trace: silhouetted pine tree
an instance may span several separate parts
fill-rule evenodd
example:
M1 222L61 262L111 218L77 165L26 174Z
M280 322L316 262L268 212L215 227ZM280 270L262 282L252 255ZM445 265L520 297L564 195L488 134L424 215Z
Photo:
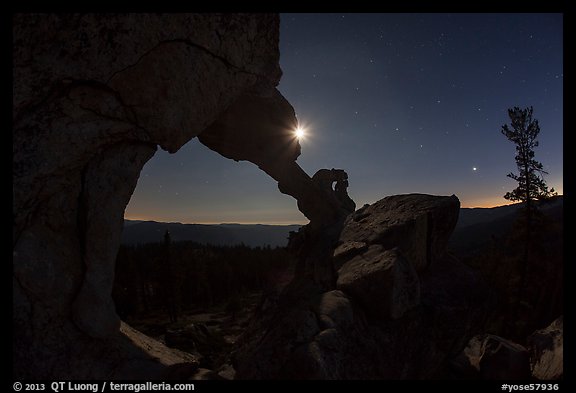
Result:
M534 159L534 148L538 146L537 138L540 131L538 120L533 118L533 108L531 107L523 110L515 106L513 109L509 109L508 113L511 120L511 128L506 124L502 126L501 132L512 142L516 145L516 161L519 174L509 173L507 176L518 182L518 187L512 191L505 194L504 198L511 201L518 201L525 202L527 210L533 208L532 201L547 198L556 194L553 188L549 190L543 178L547 172L543 170L543 165Z
M524 239L524 249L523 264L518 291L520 299L524 289L529 261L530 251L535 222L541 219L534 201L545 199L557 194L552 187L549 191L543 176L547 173L540 162L535 159L534 148L539 145L537 140L540 130L538 120L533 118L533 108L520 109L518 106L508 110L511 123L503 125L501 131L508 139L516 145L516 154L515 158L518 170L518 174L510 172L507 176L518 182L518 186L513 191L505 193L504 198L511 201L519 201L525 203L525 207L520 215L518 228L522 231L521 235Z

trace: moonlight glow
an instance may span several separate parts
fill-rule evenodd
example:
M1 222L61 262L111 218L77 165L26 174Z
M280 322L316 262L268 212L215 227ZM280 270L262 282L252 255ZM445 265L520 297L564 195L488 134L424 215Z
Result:
M304 138L305 136L305 131L302 127L298 127L294 132L295 136L300 140Z

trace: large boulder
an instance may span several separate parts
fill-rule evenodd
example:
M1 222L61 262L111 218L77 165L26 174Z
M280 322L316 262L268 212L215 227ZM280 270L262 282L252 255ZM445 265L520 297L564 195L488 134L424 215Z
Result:
M547 327L537 331L528 337L528 346L530 354L530 364L533 376L538 379L543 380L553 380L562 378L563 374L563 316L560 316Z
M445 377L450 359L459 354L473 335L478 334L488 312L487 287L476 273L447 254L445 247L458 215L459 203L458 198L413 194L387 197L371 206L364 207L346 219L338 243L323 245L331 250L336 279L331 290L323 290L296 279L286 289L275 305L260 310L238 342L234 357L235 378L240 379L423 379ZM317 244L316 238L303 238L304 250L307 243ZM310 259L320 255L309 252Z
M412 265L416 271L420 272L429 267L434 260L438 260L444 257L448 240L458 220L460 203L456 196L446 197L417 194L406 194L389 196L371 205L366 205L348 217L340 237L340 245L335 252L335 256L346 259L362 250L365 245L380 244L385 250L397 247Z

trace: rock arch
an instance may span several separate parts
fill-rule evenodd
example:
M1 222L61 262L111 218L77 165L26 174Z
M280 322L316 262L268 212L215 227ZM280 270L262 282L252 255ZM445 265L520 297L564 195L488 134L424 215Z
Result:
M301 150L291 131L297 124L293 108L275 88L282 74L278 62L278 16L273 14L243 15L148 14L100 15L15 14L13 18L13 293L14 327L13 354L15 378L162 378L186 375L187 355L168 349L122 324L114 311L111 299L115 254L120 242L123 214L144 164L153 156L158 146L173 153L193 137L228 158L251 161L279 182L279 190L297 198L299 209L317 226L329 224L348 214L335 200L323 201L324 194L295 162Z
M458 217L459 199L416 194L391 196L351 214L355 206L346 193L347 175L342 171L320 171L315 181L295 163L301 149L292 132L297 124L293 108L275 88L282 74L278 62L278 15L265 14L251 15L187 14L61 15L15 14L13 24L13 379L149 379L188 378L197 369L190 355L166 347L121 323L113 310L111 298L115 255L119 245L124 212L143 166L159 147L173 153L193 137L227 158L252 162L277 181L280 192L293 196L311 223L289 239L299 259L295 277L277 302L262 308L239 343L234 357L236 376L243 379L298 378L324 379L435 378L441 375L451 356L456 355L483 322L488 311L486 289L476 274L446 253L446 244Z

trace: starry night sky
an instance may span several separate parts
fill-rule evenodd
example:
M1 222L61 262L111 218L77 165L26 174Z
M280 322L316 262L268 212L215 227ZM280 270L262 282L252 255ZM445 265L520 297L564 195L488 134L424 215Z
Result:
M506 204L503 195L517 185L505 175L516 170L514 145L500 133L501 126L508 122L507 108L532 106L541 128L536 157L549 173L544 179L561 194L563 190L563 21L562 14L281 14L280 39L281 66L284 73L279 89L295 108L300 124L306 128L307 136L301 140L302 154L297 161L310 176L321 168L341 168L349 173L349 193L359 207L389 195L415 192L443 195L457 194L463 207L486 207ZM138 185L125 214L125 218L188 223L308 223L297 209L295 200L279 192L275 181L251 163L229 161L193 139L174 155L160 150L144 167Z

